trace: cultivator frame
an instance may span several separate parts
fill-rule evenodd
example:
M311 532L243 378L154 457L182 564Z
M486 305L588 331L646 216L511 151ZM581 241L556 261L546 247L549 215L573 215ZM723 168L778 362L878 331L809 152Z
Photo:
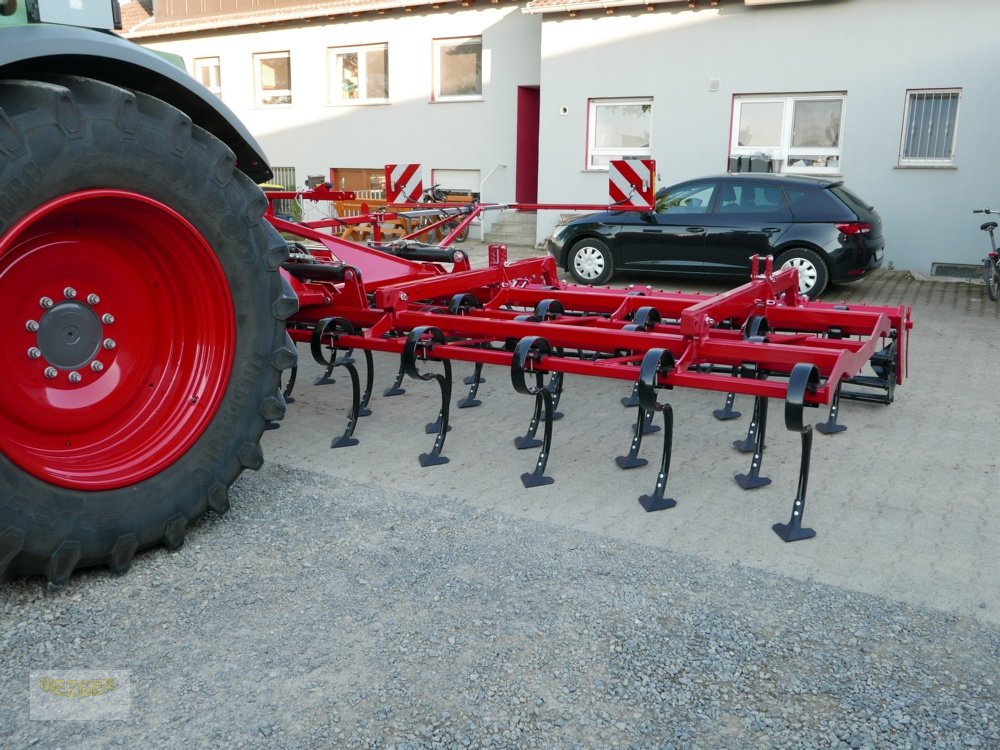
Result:
M292 340L309 344L315 360L326 367L324 382L338 366L346 369L352 381L352 403L347 429L330 447L356 445L355 428L367 411L374 385L372 351L386 352L401 357L395 382L383 395L401 394L404 376L439 382L441 403L436 419L426 429L435 436L431 450L419 457L422 467L443 463L453 387L452 361L474 364L467 395L457 403L460 408L474 406L484 364L507 368L516 392L534 397L534 409L527 433L515 441L518 448L540 448L533 470L521 475L525 488L553 483L545 471L553 445L553 425L565 375L584 375L622 380L633 386L623 404L638 408L630 453L615 460L623 470L647 464L638 455L644 435L660 430L652 424L655 413L662 413L664 442L654 491L638 499L647 512L672 507L676 502L665 495L671 457L673 420L670 404L658 401L658 391L682 386L727 393L725 406L714 415L723 420L741 416L732 409L735 393L755 397L747 438L734 446L752 455L748 472L734 476L741 488L751 489L771 483L761 473L770 398L785 401L785 428L802 436L798 486L788 523L773 524L774 530L785 542L812 537L816 532L803 526L813 432L805 409L830 404L828 419L815 427L826 434L845 430L836 420L843 382L874 389L860 397L889 403L906 373L908 331L912 326L910 308L836 305L814 302L799 294L795 269L774 270L771 257L753 257L754 275L748 283L716 296L653 291L649 286L620 289L581 287L560 282L554 258L542 257L507 263L505 246L490 246L489 266L473 270L466 252L448 246L482 211L499 209L650 210L648 205L525 204L434 206L446 222L461 217L451 234L437 246L419 242L418 234L382 244L377 227L421 206L402 205L358 217L294 223L267 213L268 220L289 238L293 252L281 268L299 299L299 311L287 321ZM341 223L371 223L376 240L366 245L345 241L324 231ZM320 190L303 193L268 193L269 199L338 200L347 194ZM353 352L362 351L368 367L363 388ZM441 373L422 372L421 363L439 361ZM294 372L284 391L290 398ZM861 374L870 363L875 375Z

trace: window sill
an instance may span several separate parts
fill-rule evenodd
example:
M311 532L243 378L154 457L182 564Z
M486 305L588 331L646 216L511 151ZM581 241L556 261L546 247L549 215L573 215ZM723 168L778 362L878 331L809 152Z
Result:
M381 99L379 100L354 100L330 102L325 106L332 107L358 107L381 106L385 106L390 104L390 101L386 99Z
M892 168L902 170L911 170L915 169L922 170L958 170L957 166L953 164L897 164Z
M484 96L462 96L460 97L446 97L432 98L429 103L434 104L463 103L474 102L484 102Z

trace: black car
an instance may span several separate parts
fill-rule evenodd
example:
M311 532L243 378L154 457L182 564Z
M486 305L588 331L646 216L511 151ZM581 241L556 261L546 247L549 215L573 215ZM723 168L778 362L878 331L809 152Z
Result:
M653 272L677 276L745 280L750 276L750 256L774 255L776 267L794 266L799 270L800 292L815 299L829 284L855 280L882 264L884 243L880 218L874 208L847 189L841 180L802 176L762 174L729 174L691 180L657 191L657 212L605 212L577 217L558 227L547 241L547 250L579 284L606 284L616 272Z

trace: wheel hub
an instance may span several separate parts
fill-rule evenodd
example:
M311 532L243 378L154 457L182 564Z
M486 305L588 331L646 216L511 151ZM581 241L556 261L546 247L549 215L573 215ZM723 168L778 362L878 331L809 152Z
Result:
M88 306L79 302L67 300L52 307L42 316L37 333L37 347L45 362L61 370L75 370L91 364L99 350L103 332L102 324L96 313Z

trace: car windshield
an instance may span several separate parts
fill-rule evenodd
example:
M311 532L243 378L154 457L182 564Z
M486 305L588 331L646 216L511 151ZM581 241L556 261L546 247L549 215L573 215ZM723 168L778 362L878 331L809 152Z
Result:
M670 188L665 188L657 192L656 199L656 213L707 213L710 207L715 188L715 182L702 182L700 183L690 183Z

